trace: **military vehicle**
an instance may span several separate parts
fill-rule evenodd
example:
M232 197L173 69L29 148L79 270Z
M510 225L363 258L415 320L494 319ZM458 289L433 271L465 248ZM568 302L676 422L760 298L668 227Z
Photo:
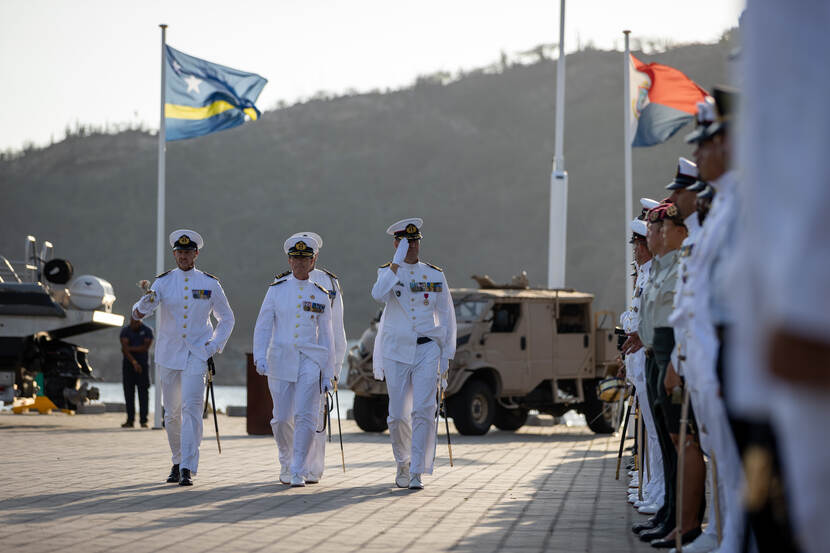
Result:
M593 312L593 294L567 289L530 289L525 275L508 285L496 285L487 277L474 277L479 283L479 288L455 288L451 290L457 318L457 348L455 358L450 364L446 393L447 413L460 433L467 435L484 435L492 425L502 430L515 431L525 424L530 410L557 416L574 409L584 414L589 427L596 433L613 433L619 416L619 403L604 403L598 396L597 383L607 376L616 374L617 341L614 334L615 315L610 311ZM380 432L387 428L388 397L385 382L373 379L372 364L373 347L380 313L348 353L348 373L345 384L355 393L353 413L358 426L365 431Z
M52 259L53 245L45 240L39 250L36 238L27 235L23 261L12 261L0 255L0 400L19 406L32 405L43 412L53 408L72 410L99 397L99 389L88 386L93 372L87 358L88 350L63 339L97 330L122 326L124 318L111 312L115 297L110 283L92 275L73 276L73 265L64 259Z

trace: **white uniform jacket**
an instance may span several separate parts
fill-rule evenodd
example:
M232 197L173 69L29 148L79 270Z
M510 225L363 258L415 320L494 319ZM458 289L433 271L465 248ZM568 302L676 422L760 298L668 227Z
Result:
M234 316L224 292L217 278L195 268L185 272L177 268L158 276L150 288L156 295L146 294L132 307L146 316L158 309L156 334L155 359L158 364L167 368L184 370L188 353L203 361L217 353L221 352L229 338L235 322ZM214 329L210 319L211 312L218 323Z
M335 364L334 363L335 376L339 376L339 371L344 361L347 347L347 342L344 325L343 316L344 311L343 307L342 292L338 277L327 269L315 269L310 272L309 277L311 281L315 282L328 290L331 304L332 331L333 335ZM290 270L276 276L274 282L282 279L291 274Z
M387 264L379 268L377 278L372 290L372 297L379 302L385 302L385 307L379 323L377 336L374 343L373 368L375 379L384 379L384 366L389 359L411 365L415 361L416 338L425 337L433 339L441 350L441 373L447 371L449 360L454 357L456 346L456 323L454 306L447 281L441 269L427 263L419 262L415 264L401 263L396 275Z
M254 331L254 358L258 367L266 366L267 376L295 383L298 377L301 352L313 360L320 368L324 382L334 376L335 352L332 331L332 311L329 291L310 279L301 281L290 275L270 285L261 307Z

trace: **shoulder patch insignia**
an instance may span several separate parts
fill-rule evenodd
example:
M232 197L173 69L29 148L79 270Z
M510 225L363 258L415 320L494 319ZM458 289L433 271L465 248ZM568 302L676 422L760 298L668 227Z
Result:
M287 270L283 272L278 274L275 274L274 279L277 280L281 279L291 274L291 270Z
M330 292L325 288L319 284L315 282L312 282L315 286L328 296L330 296Z
M388 262L384 264L380 266L378 267L380 268L385 268L391 266L391 262Z
M172 272L173 269L166 271L156 276L156 278L161 278L165 276L171 272Z
M219 280L218 277L215 276L209 273L202 271L202 272L204 275L209 277L213 279L218 281Z
M320 268L320 270L327 274L327 275L333 279L338 279L337 275L328 270L324 268Z
M440 272L443 272L443 269L437 266L427 262L424 262L424 264Z
M283 283L287 281L285 280L277 280L277 281L270 284L269 286L275 286Z

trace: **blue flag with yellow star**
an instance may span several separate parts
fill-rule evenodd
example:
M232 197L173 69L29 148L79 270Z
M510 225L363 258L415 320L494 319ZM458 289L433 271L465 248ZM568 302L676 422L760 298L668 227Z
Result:
M195 137L238 126L244 123L246 119L257 120L261 113L254 104L268 80L256 74L244 72L196 58L165 45L165 114L166 140L171 141Z

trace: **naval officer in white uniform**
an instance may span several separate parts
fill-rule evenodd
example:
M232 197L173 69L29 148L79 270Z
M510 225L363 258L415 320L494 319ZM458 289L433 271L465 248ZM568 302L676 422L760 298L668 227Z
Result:
M234 316L221 285L216 277L195 268L195 261L204 244L202 237L194 231L180 228L168 236L178 268L159 274L148 292L133 306L132 316L139 321L157 309L155 361L158 367L165 415L165 426L172 455L173 466L167 481L185 486L192 485L192 478L197 472L203 425L202 418L207 360L224 348L234 326ZM218 323L214 329L210 319L211 313Z
M334 375L335 354L332 326L331 296L328 290L310 279L314 255L319 249L318 242L312 236L293 236L284 243L292 273L271 284L263 302L254 331L254 356L257 373L267 375L273 404L272 429L278 446L281 482L297 487L305 486L309 451L320 420L320 408L323 396L332 386L331 381Z
M392 261L380 267L372 292L374 300L385 303L374 346L373 365L375 379L386 378L389 400L388 425L397 467L396 486L412 489L423 489L422 474L432 474L435 450L436 398L439 379L445 379L450 360L454 357L456 345L456 318L449 287L440 267L419 261L420 231L423 222L419 217L397 221L387 229L387 233L394 236L395 253Z
M335 357L334 374L333 381L337 382L346 351L347 343L343 320L343 304L341 287L337 276L326 269L316 267L320 251L323 245L322 237L316 233L308 231L294 234L291 238L300 237L311 237L317 242L318 248L314 253L312 260L312 269L309 274L309 279L327 289L331 300L331 310ZM306 484L316 484L321 479L325 466L325 454L326 432L315 432L307 459L307 471L305 475ZM275 282L289 275L290 270L275 276ZM321 417L328 416L323 405ZM322 419L316 425L322 425Z

